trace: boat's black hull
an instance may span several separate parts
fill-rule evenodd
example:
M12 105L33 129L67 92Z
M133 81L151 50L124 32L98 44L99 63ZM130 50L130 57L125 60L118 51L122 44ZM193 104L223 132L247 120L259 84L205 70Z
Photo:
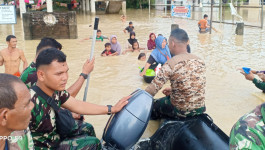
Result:
M136 144L137 150L229 150L229 138L223 131L218 128L208 116L207 113L199 116L194 117L183 120L166 120L163 124L150 139L144 140Z

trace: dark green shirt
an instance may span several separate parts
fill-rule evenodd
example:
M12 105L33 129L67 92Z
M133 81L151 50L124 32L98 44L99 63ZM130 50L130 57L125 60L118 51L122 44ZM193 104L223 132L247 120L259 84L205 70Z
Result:
M34 85L35 85L35 84L37 81L37 77L36 64L33 62L25 69L20 77L21 80L25 83L28 88L29 88Z
M239 119L233 127L230 134L230 140L229 144L230 150L264 150L265 148L265 121L265 103L263 103L255 108L254 110L249 113L246 114Z
M55 116L55 112L54 111L50 106L45 99L38 95L35 91L31 89L30 91L31 95L31 100L34 104L34 107L31 112L32 118L29 125L33 140L35 149L48 149L53 148L59 144L60 142L60 137L56 130ZM67 91L55 91L55 92L52 97L55 101L55 102L59 107L69 99L70 95Z

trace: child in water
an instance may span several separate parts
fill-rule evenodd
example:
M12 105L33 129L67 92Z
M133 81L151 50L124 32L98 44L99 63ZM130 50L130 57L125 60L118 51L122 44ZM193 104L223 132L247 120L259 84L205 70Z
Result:
M123 30L124 32L125 34L127 29L128 34L129 33L131 33L134 29L133 23L130 21L129 24L130 25Z
M126 22L126 16L124 15L123 14L120 18L122 22Z
M138 57L138 60L142 61L146 61L146 54L144 53L140 53Z
M102 36L102 34L101 30L97 30L97 32L96 41L103 42L104 39L108 39L108 37Z
M130 32L130 36L128 40L128 47L126 48L132 48L134 42L137 42L136 36L135 32L131 31L133 32Z
M105 45L105 49L101 54L101 56L105 57L106 56L113 56L117 55L117 52L111 49L111 44L110 43L106 43Z
M133 52L135 51L140 52L140 50L145 50L145 48L141 48L140 49L139 44L136 40L133 44L132 48L128 49L123 52L124 55L125 53L130 51Z
M97 30L96 42L103 42L104 39L108 39L108 37L102 36L102 34L101 30ZM89 37L91 38L86 38L81 41L86 40L93 39L93 37Z

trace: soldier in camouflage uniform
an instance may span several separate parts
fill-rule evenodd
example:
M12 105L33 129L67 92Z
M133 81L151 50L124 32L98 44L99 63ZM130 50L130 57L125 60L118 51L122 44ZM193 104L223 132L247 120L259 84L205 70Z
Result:
M242 74L244 75L247 80L252 81L255 85L255 86L261 90L265 93L265 71L256 71L252 70L248 73L250 74L246 74L243 70L244 69L240 69ZM258 75L262 80L260 80L256 78L255 78L254 74Z
M29 90L37 81L36 66L35 62L31 62L31 63L23 72L20 77L21 80L25 83Z
M265 123L264 125L265 117L265 103L263 103L255 108L254 110L240 118L233 127L230 134L230 139L229 146L231 150L242 150L240 149L249 150L264 150L265 148Z
M63 53L54 48L50 48L43 51L39 54L36 60L36 64L37 72L38 79L36 85L45 93L51 97L58 106L68 109L73 112L86 115L97 115L111 113L115 113L121 110L128 102L128 96L119 101L116 105L111 108L105 106L93 104L77 100L73 97L65 90L65 86L67 82L68 78L68 67L66 61L66 57ZM33 139L35 149L92 149L94 150L101 149L101 145L99 140L95 137L95 133L92 125L81 121L76 121L74 129L67 137L63 137L66 135L60 135L57 131L56 117L54 109L48 104L46 100L33 90L30 90L31 94L31 100L35 105L31 112L32 118L29 125Z
M20 77L20 78L27 86L29 88L34 85L35 85L37 81L36 66L35 59L23 72ZM36 54L36 59L39 53L44 50L48 48L55 48L59 50L63 49L62 48L62 45L54 39L52 38L43 38L37 47ZM71 96L75 97L77 95L81 88L85 80L83 76L80 75L74 84L70 86L67 90L71 95ZM91 63L93 63L93 61L89 62L89 60L88 59L84 64L82 69L82 73L86 75L90 73L91 71ZM77 116L76 114L75 116Z
M34 85L35 85L37 81L36 66L35 59L23 72L20 77L20 78L26 85L29 88ZM58 48L56 49L60 50L62 49L62 45L54 39L52 38L42 38L40 42L37 47L36 54L36 59L39 53L44 50L48 48Z
M22 131L16 131L11 134L11 136L15 136L17 135L22 136L22 140L20 141L15 140L11 141L11 144L12 148L23 150L29 150L34 149L33 142L31 137L31 133L29 129ZM34 85L36 84L37 80L37 75L35 59L23 72L20 77L20 78L26 85L29 89ZM37 47L36 54L36 58L40 52L48 48L56 48L59 50L60 50L62 49L62 45L54 39L52 38L43 38ZM72 96L76 96L80 89L84 81L85 81L82 76L81 76L68 90ZM72 113L74 118L76 119L80 119L80 115L73 113ZM82 67L85 68L87 71L87 67ZM23 147L18 145L24 145ZM83 69L83 73L85 73L84 71ZM90 72L85 72L88 73ZM78 87L77 85L78 83Z
M32 111L32 118L30 122L30 128L34 143L35 149L47 148L68 149L79 149L83 148L85 149L89 149L93 147L96 149L101 149L100 141L94 136L96 136L92 125L89 124L82 121L77 121L76 119L75 129L69 137L73 137L73 139L69 138L62 140L59 135L56 131L56 127L55 120L56 118L54 110L47 103L45 99L38 95L35 91L31 89L32 101L37 107L34 107ZM59 107L68 100L70 96L67 91L63 91L57 92L57 91L53 94L52 98L55 100Z
M187 33L181 29L176 29L171 32L169 40L169 46L171 53L175 56L167 61L162 67L160 71L149 86L146 89L147 92L154 96L163 86L169 79L171 83L171 87L163 90L163 93L167 96L157 100L155 100L152 112L151 118L155 119L167 117L173 118L182 117L192 116L196 115L201 114L205 111L205 101L206 68L204 63L201 59L194 55L187 52L187 47L189 40Z
M258 150L264 150L265 148L265 123L264 125L265 117L265 103L263 103L255 108L254 110L240 118L233 127L230 134L230 141L229 145L231 150L247 149ZM256 86L258 88L264 91L265 89L265 83L264 74L258 74L259 76L263 81L259 80L255 77L253 73L256 73L256 71L252 71L248 74L247 74L241 69L240 69L242 74L244 75L246 79L252 81Z

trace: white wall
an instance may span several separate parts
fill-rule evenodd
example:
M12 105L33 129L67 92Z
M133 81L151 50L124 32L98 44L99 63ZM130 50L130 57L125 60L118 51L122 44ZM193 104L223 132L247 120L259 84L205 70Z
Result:
M165 0L155 0L155 4L165 4ZM164 6L155 6L155 9L160 10L164 10Z

